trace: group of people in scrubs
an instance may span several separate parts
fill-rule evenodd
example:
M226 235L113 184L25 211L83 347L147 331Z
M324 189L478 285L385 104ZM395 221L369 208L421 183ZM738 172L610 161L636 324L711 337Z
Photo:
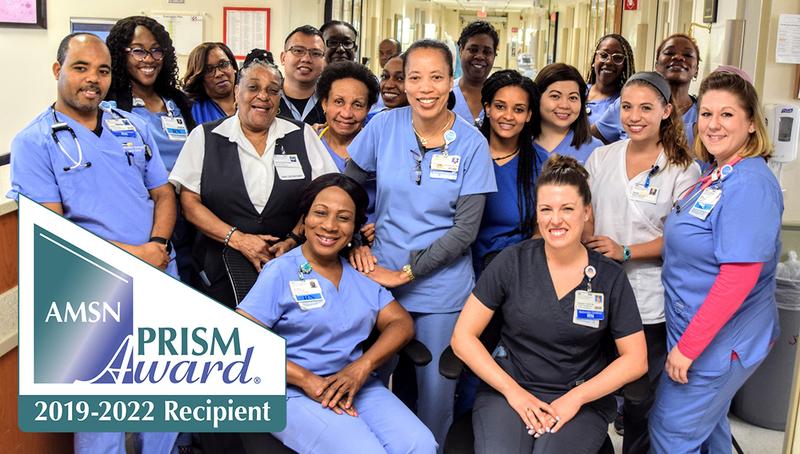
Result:
M631 47L623 35L607 35L598 40L586 81L574 67L559 62L541 68L534 81L513 70L492 70L500 39L492 24L480 20L466 25L457 43L462 77L454 80L454 55L445 43L424 39L400 52L399 42L381 44L382 70L378 77L357 61L358 31L346 22L299 26L286 37L278 68L271 52L255 48L240 65L223 43L201 43L192 53L180 84L174 47L165 28L150 18L135 16L118 21L105 43L89 33L66 36L59 47L53 71L58 87L56 101L13 139L10 198L28 196L284 337L287 342L287 427L274 437L293 452L442 453L454 418L471 415L475 452L598 452L617 413L614 394L624 398L624 453L728 452L732 441L726 416L734 393L763 361L778 333L774 289L783 201L780 186L766 164L771 150L755 90L746 72L727 66L704 78L697 97L689 96L689 84L697 76L700 49L688 35L672 35L659 45L654 72L636 72ZM194 446L208 452L249 452L238 434L139 434L143 452L177 452ZM76 452L125 452L124 434L76 434ZM413 337L429 348L433 361L421 367L398 362L398 351ZM457 381L439 375L439 360L449 345L468 368ZM242 296L227 274L230 259L252 268L253 287ZM482 343L486 330L500 329L496 345Z

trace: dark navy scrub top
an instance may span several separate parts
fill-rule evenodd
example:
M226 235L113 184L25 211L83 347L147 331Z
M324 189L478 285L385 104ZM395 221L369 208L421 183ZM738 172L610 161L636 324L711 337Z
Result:
M588 250L589 264L595 267L597 273L592 282L592 292L603 292L605 298L604 309L605 315L597 329L572 323L575 291L588 289L586 276L580 284L558 301L548 269L542 239L532 239L504 249L482 274L473 292L486 307L494 311L501 310L504 321L501 330L501 344L507 353L506 358L496 354L498 364L524 388L541 399L549 402L602 371L613 359L614 346L613 341L642 330L642 325L634 294L624 271L620 265L592 250ZM610 412L613 418L613 396L594 401Z

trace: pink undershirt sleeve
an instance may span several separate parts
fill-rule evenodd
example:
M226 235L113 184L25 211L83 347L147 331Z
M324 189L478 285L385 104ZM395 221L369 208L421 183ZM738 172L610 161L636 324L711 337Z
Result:
M690 322L686 330L679 340L677 347L682 354L693 360L700 356L720 330L730 319L739 308L754 287L762 269L764 263L730 263L721 265L720 271L702 305Z

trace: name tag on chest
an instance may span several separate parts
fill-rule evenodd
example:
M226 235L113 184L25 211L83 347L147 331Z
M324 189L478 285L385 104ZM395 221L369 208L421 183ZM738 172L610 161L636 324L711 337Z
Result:
M161 119L163 129L168 136L169 140L174 141L186 141L188 134L187 128L183 118L177 117L163 116Z
M594 328L598 328L600 321L604 319L604 295L598 292L576 291L575 296L573 316L573 323L580 325Z
M128 119L124 118L118 118L114 119L109 119L105 120L106 127L110 130L115 137L121 137L132 138L136 136L136 132L135 128L132 123Z
M275 154L273 160L279 179L284 180L299 180L305 178L304 172L297 154Z
M307 279L303 280L290 281L290 288L294 301L299 305L301 309L305 311L319 308L325 305L325 301L321 287L316 279Z
M722 194L721 190L717 188L707 187L700 195L697 201L695 202L690 210L689 214L701 220L705 220L713 209L720 199Z
M431 166L430 177L439 179L456 180L458 176L458 172L460 165L460 156L437 154L432 157Z
M649 187L645 187L643 184L637 183L631 188L630 195L630 200L653 204L657 204L659 189L651 185Z

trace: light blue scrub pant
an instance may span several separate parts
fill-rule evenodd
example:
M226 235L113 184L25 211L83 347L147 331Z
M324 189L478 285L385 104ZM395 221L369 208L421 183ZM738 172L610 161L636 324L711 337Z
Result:
M74 453L79 454L125 454L125 433L121 432L106 432L102 433L76 433L74 440ZM164 454L177 453L176 441L179 435L178 433L141 433L141 454ZM185 439L185 444L190 445L189 434L182 434Z
M287 397L287 424L285 430L274 434L283 444L301 454L308 453L330 453L345 452L349 454L406 453L432 454L436 451L437 445L432 434L407 407L375 378L370 378L357 394L353 404L358 413L357 418L346 414L338 415L305 395Z
M445 439L453 418L454 399L457 381L445 378L439 372L439 362L441 354L450 343L454 327L460 312L438 314L411 313L415 323L415 337L429 349L432 355L432 361L424 367L416 367L416 374L418 394L417 407L417 416L431 431L440 447L439 452L443 451Z
M732 443L728 414L733 396L762 362L745 369L738 359L731 361L731 368L721 374L700 373L689 370L687 384L680 384L671 380L666 372L662 374L649 422L652 453L682 454L687 453L731 453Z

